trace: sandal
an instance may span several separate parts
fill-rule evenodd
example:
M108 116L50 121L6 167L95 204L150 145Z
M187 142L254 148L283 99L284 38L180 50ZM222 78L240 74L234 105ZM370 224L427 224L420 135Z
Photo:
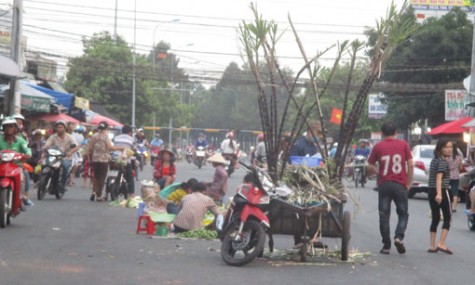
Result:
M399 254L404 254L406 251L405 247L403 243L403 242L398 239L397 238L394 242L394 244Z
M451 255L454 253L447 247L445 249L439 246L438 245L437 250L445 253Z
M426 251L429 253L437 253L438 252L438 248L432 249L430 248Z
M90 201L93 202L95 199L95 193L92 193L90 197Z
M390 248L387 248L383 247L380 251L381 254L389 255L390 253Z

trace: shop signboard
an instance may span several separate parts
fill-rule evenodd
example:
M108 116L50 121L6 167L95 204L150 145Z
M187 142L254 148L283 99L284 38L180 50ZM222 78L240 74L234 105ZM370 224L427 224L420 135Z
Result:
M466 90L445 90L445 120L450 121L457 120L466 117L465 110L465 104Z

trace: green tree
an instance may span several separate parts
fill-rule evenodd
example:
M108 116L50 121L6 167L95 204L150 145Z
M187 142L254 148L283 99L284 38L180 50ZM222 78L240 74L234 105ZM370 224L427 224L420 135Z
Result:
M396 91L384 92L387 96L388 114L402 129L407 129L412 123L421 123L427 119L430 126L435 126L445 122L444 92L447 87L433 88L437 85L447 86L457 82L462 89L461 82L469 74L471 54L473 25L467 18L466 13L457 8L439 18L430 18L423 23L417 35L399 47L389 62L386 71L382 73L380 81L383 85L400 84ZM409 10L405 16L415 22L416 20L413 10ZM412 88L411 84L421 84L426 88L418 89ZM372 37L370 32L370 44Z

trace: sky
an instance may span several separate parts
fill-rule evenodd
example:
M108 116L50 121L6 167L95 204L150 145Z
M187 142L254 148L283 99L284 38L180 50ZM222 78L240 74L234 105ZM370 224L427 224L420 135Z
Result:
M122 36L133 46L135 33L135 46L138 53L147 54L152 48L153 44L163 40L169 43L173 52L180 58L179 66L198 80L200 76L219 78L221 72L233 61L240 65L244 64L238 31L239 23L253 19L248 0L173 0L169 1L151 0L118 0L117 33ZM289 28L288 15L292 18L308 55L313 55L338 41L357 38L364 39L363 32L366 26L374 27L377 19L384 16L392 0L340 0L336 1L324 0L258 0L257 6L264 19L276 21L284 34L278 44L277 51L281 64L295 70L300 68L303 64L298 47ZM88 0L77 1L69 0L24 0L24 34L27 38L28 49L44 51L56 56L50 57L58 61L61 66L58 71L64 74L67 58L82 55L82 36L90 37L96 32L107 30L113 33L116 0L104 0L100 1ZM0 9L7 9L14 1L0 0ZM330 64L336 50L325 55L325 60ZM399 8L404 0L393 0ZM134 30L134 16L136 25Z

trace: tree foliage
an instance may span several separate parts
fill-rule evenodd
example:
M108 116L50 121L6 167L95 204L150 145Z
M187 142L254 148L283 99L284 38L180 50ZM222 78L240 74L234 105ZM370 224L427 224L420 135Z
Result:
M459 9L455 9L440 18L430 18L422 24L416 36L407 41L397 49L388 63L387 71L383 72L380 81L391 83L404 83L398 92L387 92L388 114L402 129L407 129L412 123L423 123L427 118L429 126L435 126L444 122L444 93L445 89L431 90L435 84L454 83L459 83L459 88L462 88L462 80L469 74L471 54L473 25L467 18L467 14ZM423 84L427 86L426 90L415 90L410 87L411 83ZM416 23L416 18L412 9L404 15L408 19ZM369 33L371 40L373 34Z

